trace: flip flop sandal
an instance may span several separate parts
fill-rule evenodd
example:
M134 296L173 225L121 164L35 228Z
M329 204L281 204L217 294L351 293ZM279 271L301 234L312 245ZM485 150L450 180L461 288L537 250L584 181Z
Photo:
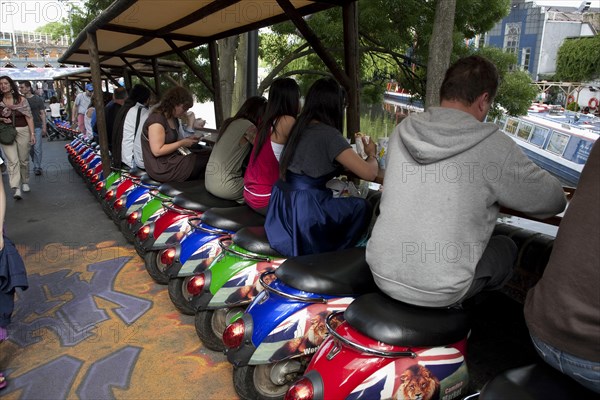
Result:
M7 382L5 378L1 372L0 375L0 389L1 389L7 386Z

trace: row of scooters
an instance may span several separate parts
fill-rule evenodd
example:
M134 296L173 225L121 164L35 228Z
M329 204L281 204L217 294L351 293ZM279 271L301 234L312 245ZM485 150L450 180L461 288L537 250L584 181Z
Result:
M407 305L391 299L378 291L366 262L364 248L354 248L323 254L285 258L270 247L264 228L264 217L246 206L210 195L204 188L203 182L165 183L155 182L140 169L124 170L113 169L109 176L104 176L98 146L78 136L66 146L69 161L82 177L105 211L144 260L146 270L155 282L168 285L169 298L180 312L195 316L196 333L206 348L225 353L233 366L233 384L238 395L244 399L418 399L422 400L463 398L471 391L466 360L467 337L470 329L467 312L461 309L426 309ZM514 395L520 386L496 385L487 398L484 391L479 398L491 399Z

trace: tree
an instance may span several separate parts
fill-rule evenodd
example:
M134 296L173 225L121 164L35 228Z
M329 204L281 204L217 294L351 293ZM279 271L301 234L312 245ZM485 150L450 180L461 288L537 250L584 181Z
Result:
M442 1L438 0L436 5L436 9L431 40L429 46L429 51L427 75L427 88L425 102L425 107L435 106L439 105L440 101L439 91L443 81L445 73L450 64L450 58L453 47L453 42L454 20L456 8L456 0L446 0Z
M558 51L557 57L556 80L583 82L600 78L600 35L590 37L584 37L573 39L567 39L561 46Z

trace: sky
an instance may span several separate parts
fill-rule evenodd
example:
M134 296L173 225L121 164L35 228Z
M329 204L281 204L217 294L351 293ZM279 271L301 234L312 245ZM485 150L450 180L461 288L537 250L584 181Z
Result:
M42 26L50 22L60 22L62 18L67 17L69 8L74 4L76 5L85 2L82 0L0 0L0 31L34 31L37 27ZM536 0L535 3L542 6L568 6L577 7L581 4L581 0ZM600 0L587 0L592 2L592 7L600 8Z

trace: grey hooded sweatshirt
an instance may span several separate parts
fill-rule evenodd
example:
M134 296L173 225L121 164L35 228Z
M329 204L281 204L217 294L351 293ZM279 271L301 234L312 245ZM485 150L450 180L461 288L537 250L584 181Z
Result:
M366 249L366 258L379 288L393 298L411 304L432 307L444 307L458 302L470 287L476 266L491 236L501 205L541 219L564 211L566 200L560 182L528 159L510 137L501 132L496 125L481 122L467 112L443 107L432 107L426 112L412 115L396 127L389 141L387 165L379 215Z

